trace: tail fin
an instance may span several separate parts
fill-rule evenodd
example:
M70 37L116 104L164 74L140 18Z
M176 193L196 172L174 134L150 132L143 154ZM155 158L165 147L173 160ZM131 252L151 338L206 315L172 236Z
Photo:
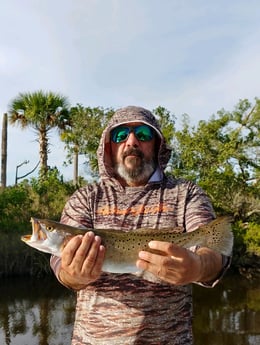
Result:
M232 254L233 244L233 236L231 222L232 224L233 218L230 216L224 216L216 219L207 225L206 226L211 233L211 236L208 237L207 244L209 247L225 255L229 256Z

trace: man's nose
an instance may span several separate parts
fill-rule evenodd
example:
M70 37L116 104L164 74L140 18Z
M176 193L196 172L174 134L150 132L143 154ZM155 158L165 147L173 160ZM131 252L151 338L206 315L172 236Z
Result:
M126 141L126 145L129 146L139 146L139 141L136 137L134 133L135 132L131 132L128 137Z

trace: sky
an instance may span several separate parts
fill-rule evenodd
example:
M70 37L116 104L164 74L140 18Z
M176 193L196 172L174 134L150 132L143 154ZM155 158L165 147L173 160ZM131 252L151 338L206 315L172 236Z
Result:
M2 131L2 114L8 111L10 102L21 92L50 91L67 96L71 106L78 104L92 107L97 106L116 109L128 105L139 105L151 110L160 105L166 108L179 119L184 114L188 114L195 125L199 120L206 120L220 109L232 110L239 100L246 98L253 102L256 97L260 97L260 0L220 0L216 1L200 0L49 0L1 0L0 5L0 131ZM35 134L32 129L22 130L19 127L8 125L8 152L7 185L14 185L16 170L18 178L34 169L38 161L39 149ZM56 132L52 132L50 138L50 151L48 165L57 167L68 181L72 178L72 166L64 167L63 162L67 156ZM81 156L79 174L85 177L86 169ZM30 161L18 168L24 161Z

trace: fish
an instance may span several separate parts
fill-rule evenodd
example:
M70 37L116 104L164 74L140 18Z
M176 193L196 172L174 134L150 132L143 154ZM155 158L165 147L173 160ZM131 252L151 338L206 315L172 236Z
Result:
M71 226L54 221L46 219L31 218L32 226L32 234L22 236L21 240L30 246L40 251L48 253L60 257L63 249L71 237L78 235L83 235L90 230L96 235L101 237L102 243L106 249L105 258L102 270L106 272L119 273L133 273L137 271L136 263L139 251L146 251L163 254L149 248L148 243L153 240L171 242L179 246L186 248L197 246L210 248L224 255L231 256L233 245L232 220L232 216L222 216L204 225L199 226L196 230L189 232L184 232L183 228L179 227L161 229L141 228L128 231L108 229L90 229Z

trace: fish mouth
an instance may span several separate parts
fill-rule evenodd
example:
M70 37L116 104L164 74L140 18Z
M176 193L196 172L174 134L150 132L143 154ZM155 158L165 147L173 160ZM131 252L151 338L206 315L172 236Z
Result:
M33 234L33 237L38 240L45 240L47 239L47 235L43 230L43 229L39 220L35 218L31 218Z
M23 235L21 238L21 240L25 242L29 242L31 239L32 235Z
M25 242L30 242L43 241L47 239L47 236L45 232L44 232L38 219L32 217L31 219L32 227L32 234L30 235L25 235L21 237L21 240Z

